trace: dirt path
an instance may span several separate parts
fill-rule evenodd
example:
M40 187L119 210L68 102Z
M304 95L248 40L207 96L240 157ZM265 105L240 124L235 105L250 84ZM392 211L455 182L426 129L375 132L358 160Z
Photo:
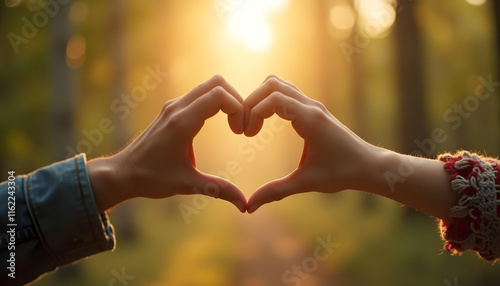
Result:
M259 210L259 212L242 218L238 242L237 253L238 261L235 267L236 271L234 281L231 285L242 286L265 286L288 285L298 285L294 282L290 282L286 283L282 277L285 272L292 270L292 265L300 263L306 256L313 254L310 245L308 245L303 236L293 231L291 227L287 227L287 223L279 219L276 215L265 210ZM300 279L300 286L308 286L319 285L317 279L313 273L306 279Z

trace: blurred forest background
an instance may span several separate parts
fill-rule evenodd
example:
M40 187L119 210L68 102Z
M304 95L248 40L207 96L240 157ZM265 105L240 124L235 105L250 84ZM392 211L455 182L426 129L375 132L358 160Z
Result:
M15 169L19 175L84 151L90 159L117 151L151 122L166 100L180 96L215 74L222 74L245 97L271 73L295 83L309 96L323 102L336 117L369 142L402 152L434 157L441 152L466 149L497 157L500 151L499 80L499 2L490 0L353 0L173 0L167 1L5 0L0 9L0 175ZM173 285L177 286L366 285L500 285L500 268L481 261L472 252L457 258L443 252L435 220L391 201L353 191L345 191L334 195L303 194L266 206L253 215L241 214L229 203L192 196L176 197L158 201L141 199L126 203L109 213L117 233L117 249L113 252L103 253L44 277L32 285ZM276 118L267 121L264 130L253 139L232 134L222 113L208 121L195 140L195 153L200 170L228 178L242 189L248 198L257 187L294 169L299 161L303 142L286 122ZM335 243L334 251L319 250L326 260L314 260L314 252L329 238ZM228 164L235 161L243 168L238 175L231 174Z

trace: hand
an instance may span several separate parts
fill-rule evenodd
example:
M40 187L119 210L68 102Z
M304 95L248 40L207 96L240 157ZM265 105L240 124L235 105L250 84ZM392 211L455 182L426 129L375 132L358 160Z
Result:
M144 132L122 151L111 157L92 160L88 163L89 174L99 210L104 211L125 200L135 197L164 198L180 194L195 194L199 193L226 200L232 203L243 213L246 209L246 199L242 192L233 184L221 178L203 173L196 169L192 143L194 138L204 124L205 120L215 115L221 110L228 115L228 122L233 132L240 134L244 132L244 113L243 100L233 87L226 82L221 76L215 76L206 82L198 86L183 96L169 101L165 103L160 113Z
M264 204L280 200L294 194L314 191L326 193L333 193L349 188L363 189L362 182L358 178L365 175L368 169L364 167L373 157L375 146L369 144L355 134L340 122L319 102L309 98L294 85L275 76L269 76L265 82L246 99L244 103L247 113L245 120L245 136L255 136L263 126L263 120L275 114L286 120L291 120L293 128L304 140L304 148L298 168L289 175L261 186L250 198L248 202L248 212L252 213Z

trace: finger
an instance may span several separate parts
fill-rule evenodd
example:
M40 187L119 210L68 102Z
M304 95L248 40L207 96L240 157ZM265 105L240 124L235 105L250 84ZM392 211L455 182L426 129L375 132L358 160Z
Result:
M183 107L187 106L197 99L210 91L214 88L218 86L222 87L238 101L238 102L243 103L243 99L233 86L232 86L220 75L215 75L207 81L199 85L186 94L181 98L177 104Z
M285 84L289 85L290 86L300 92L302 92L296 85L289 81L287 81L275 75L269 75L263 83L264 83L269 80L273 78L278 80Z
M215 176L203 173L198 171L199 173L193 181L192 194L202 194L208 196L225 200L231 203L237 207L243 214L247 210L246 198L239 188L230 182L222 178Z
M244 102L245 110L245 117L244 128L247 129L249 117L247 115L250 113L247 110L251 109L257 104L272 93L272 92L277 91L282 93L287 96L289 96L309 106L316 107L323 111L327 115L334 119L334 117L322 103L306 96L297 86L290 82L282 79L274 75L269 75L266 79L262 85L251 94Z
M241 103L239 102L223 88L218 85L211 90L197 99L184 109L185 114L188 115L186 119L191 121L197 125L195 129L196 134L200 130L205 120L215 115L221 110L228 115L229 124L232 131L239 134L243 133L243 129L244 109Z
M171 99L165 102L163 106L163 108L166 108L172 104L176 102L180 99L180 97L176 97L178 98Z
M264 99L251 109L249 115L247 115L248 121L245 131L245 135L250 137L256 135L261 129L263 124L263 120L275 114L286 120L291 120L294 127L299 135L299 136L304 137L304 123L302 123L307 117L308 110L311 108L298 101L279 92L273 92L272 94Z
M257 88L254 92L252 92L244 102L245 113L244 124L245 131L248 127L250 110L256 105L263 100L269 96L274 92L280 92L297 100L305 104L311 105L316 104L313 100L304 95L296 86L285 81L276 76L272 75L267 77L263 84Z
M263 205L271 202L278 201L295 194L304 193L312 190L307 186L306 182L300 173L301 172L297 170L287 176L282 178L265 184L255 191L248 201L248 206L247 210L250 214L254 212Z
M296 86L288 84L287 82L275 76L269 76L263 84L250 94L244 102L244 105L249 108L251 108L274 92L276 91L280 92L297 100L305 104L312 104L313 100L304 95Z
M315 106L319 108L333 117L325 106L320 102L311 98L307 97L296 85L289 81L287 81L278 77L274 75L270 75L269 77L268 75L268 79L274 78L278 80L284 84L290 86L299 92L302 96L300 101L309 105Z

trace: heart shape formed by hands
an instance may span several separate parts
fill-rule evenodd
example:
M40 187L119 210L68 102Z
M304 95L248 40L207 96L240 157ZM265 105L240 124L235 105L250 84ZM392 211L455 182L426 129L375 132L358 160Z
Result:
M162 198L180 194L202 194L226 200L232 203L242 212L252 213L264 204L279 200L294 194L314 191L323 192L334 192L353 186L358 164L352 164L353 159L362 156L368 144L341 123L319 102L308 97L296 86L275 76L269 76L245 101L233 87L220 76L214 76L213 78L195 88L183 96L166 102L160 113L142 134L122 151L112 157L124 179L117 183L122 193L114 200L121 201L138 196L154 198ZM193 140L204 125L205 120L217 114L221 110L227 114L229 126L234 133L255 136L261 130L264 120L275 114L286 120L290 120L298 135L304 139L304 147L299 166L287 176L267 183L257 189L248 201L238 187L229 181L222 178L204 173L197 169L193 149Z
M254 213L260 206L295 194L314 191L331 193L345 189L353 185L356 164L349 164L352 154L361 151L369 145L346 127L331 114L322 103L307 97L298 87L291 83L274 76L269 76L243 103L245 109L244 128L244 135L251 137L257 135L262 128L264 120L276 114L283 119L291 121L294 129L305 142L301 159L297 168L287 176L267 183L257 189L247 202L247 212ZM230 126L237 126L238 116L228 116ZM340 159L346 162L341 166L336 166L335 162ZM349 152L342 152L332 148L335 144L340 145L338 150L343 150Z
M327 138L326 127L334 118L321 103L309 98L296 86L275 76L269 76L260 87L255 90L244 102L246 108L250 110L245 120L245 136L255 136L261 130L264 120L275 114L286 120L290 120L297 134L304 139L305 143L301 158L298 167L287 176L267 183L257 189L247 202L247 211L251 214L264 204L279 200L295 194L314 191L334 191L334 185L327 186L319 182L327 183L323 175L331 176L328 171L334 159L329 157L326 148L331 149L326 144Z

